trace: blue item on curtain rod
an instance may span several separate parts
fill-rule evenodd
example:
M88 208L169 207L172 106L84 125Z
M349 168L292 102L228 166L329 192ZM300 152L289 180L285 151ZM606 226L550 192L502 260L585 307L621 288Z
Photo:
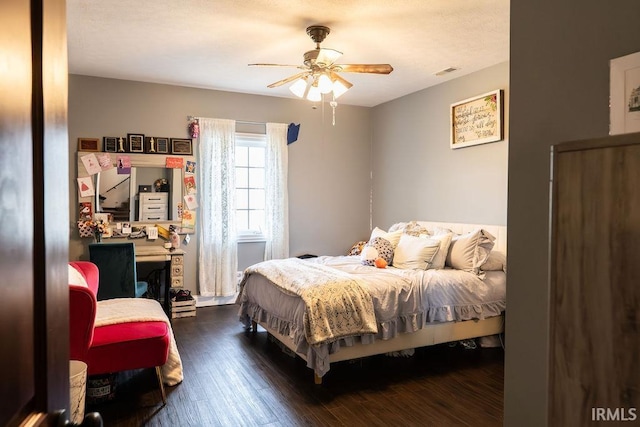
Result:
M296 141L297 141L299 133L300 125L301 124L296 124L292 123L288 125L287 136L287 145L289 145Z

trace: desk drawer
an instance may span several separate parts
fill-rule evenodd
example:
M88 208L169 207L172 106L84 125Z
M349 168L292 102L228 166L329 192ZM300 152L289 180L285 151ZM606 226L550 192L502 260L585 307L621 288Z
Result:
M171 268L171 277L182 277L183 275L183 266L181 265L172 265Z
M168 202L168 193L140 193L140 199L143 204L161 204L166 205Z
M140 218L140 221L164 221L168 220L166 211L164 212L151 212L143 213Z
M171 280L171 288L182 288L183 286L183 277L181 276L179 277L172 277Z
M162 213L166 212L167 206L166 204L144 204L142 208L142 212L145 213Z

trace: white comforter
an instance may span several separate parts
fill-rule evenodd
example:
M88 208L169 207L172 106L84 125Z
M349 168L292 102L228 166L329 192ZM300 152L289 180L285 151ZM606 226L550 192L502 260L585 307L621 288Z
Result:
M499 315L506 309L506 284L505 275L502 271L488 272L483 280L474 274L453 269L433 270L405 270L393 268L380 269L362 265L359 257L330 257L325 256L306 260L311 263L319 263L350 274L363 283L371 294L378 328L377 334L348 337L321 345L309 345L305 338L303 320L305 309L303 301L298 297L285 294L272 285L262 276L253 274L246 279L239 298L241 320L246 326L253 320L265 323L292 339L299 353L307 355L308 366L322 376L329 368L328 355L337 351L341 346L352 345L356 339L365 344L380 339L390 339L400 333L417 331L430 322L460 321L490 317Z
M304 324L306 340L311 344L333 341L346 336L377 333L377 325L371 297L365 286L355 276L321 264L308 262L297 258L289 258L262 262L245 269L245 280L250 274L257 273L265 277L285 293L301 297L305 304Z

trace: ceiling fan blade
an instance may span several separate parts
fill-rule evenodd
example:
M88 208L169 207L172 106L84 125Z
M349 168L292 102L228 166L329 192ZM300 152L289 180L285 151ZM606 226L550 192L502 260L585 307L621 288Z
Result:
M393 67L388 64L336 64L331 67L333 71L342 72L367 73L384 74L388 74L393 71Z
M331 71L329 71L330 76L332 80L336 80L341 82L345 87L347 89L351 88L353 85L353 84L345 79L335 72Z
M306 77L309 73L310 72L302 72L297 74L296 74L284 79L271 84L266 87L270 88L274 88L285 84L295 80L302 77Z
M331 66L341 55L342 57L342 52L333 49L325 48L320 48L315 63L319 65L322 64L326 67Z
M255 63L253 64L248 64L248 66L258 66L277 67L287 67L302 68L306 68L299 65L281 64L261 63Z

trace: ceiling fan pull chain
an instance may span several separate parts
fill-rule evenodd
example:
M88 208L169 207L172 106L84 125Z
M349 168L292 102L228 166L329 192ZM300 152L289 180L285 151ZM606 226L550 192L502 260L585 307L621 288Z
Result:
M332 125L335 126L335 111L338 104L337 103L335 100L335 94L334 96L331 102L330 101L330 105L332 108Z

